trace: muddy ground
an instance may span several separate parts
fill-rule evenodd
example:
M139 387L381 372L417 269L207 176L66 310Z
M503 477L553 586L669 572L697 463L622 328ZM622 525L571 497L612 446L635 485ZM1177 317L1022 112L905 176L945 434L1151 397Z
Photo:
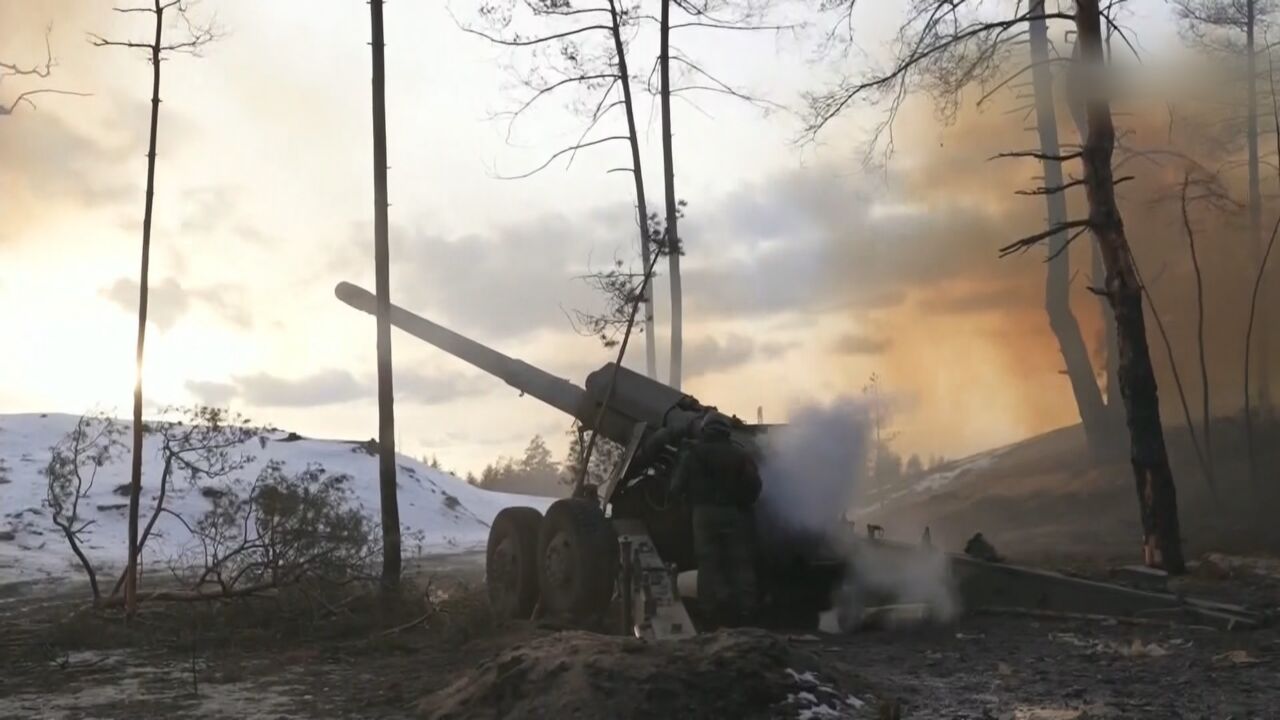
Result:
M497 627L488 618L476 566L454 560L417 573L414 600L390 611L362 597L333 609L334 600L288 607L283 600L259 601L256 607L198 611L185 606L148 608L130 628L112 614L77 611L81 598L44 594L12 596L0 604L0 718L401 718L437 716L449 696L451 718L536 717L548 707L576 707L573 717L623 717L617 708L595 698L585 710L573 696L548 705L518 704L543 691L593 697L605 673L613 694L619 686L635 689L626 697L627 717L645 717L646 688L669 685L684 693L726 694L738 676L749 688L762 684L743 673L761 671L778 684L788 662L814 670L847 701L838 711L775 703L761 708L756 717L885 717L895 703L904 718L1007 718L1013 720L1063 720L1071 718L1280 718L1280 629L1232 632L1110 623L975 615L945 627L866 631L848 635L772 635L769 653L782 654L769 668L737 666L735 654L759 656L758 646L729 634L690 651L703 666L723 666L728 683L671 684L658 675L613 673L607 647L560 684L502 681L505 704L466 684L502 678L515 654L527 665L547 648L582 647L582 636L527 624ZM1226 598L1267 595L1271 590L1239 575L1231 578L1198 578L1193 582ZM661 717L717 717L705 712L683 715L666 711ZM430 579L431 603L418 591ZM657 658L650 666L664 672L669 662ZM804 687L775 691L800 697Z

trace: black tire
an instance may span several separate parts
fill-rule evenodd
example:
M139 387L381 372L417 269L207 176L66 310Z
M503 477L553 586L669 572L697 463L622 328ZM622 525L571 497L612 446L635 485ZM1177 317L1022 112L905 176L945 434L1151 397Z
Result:
M486 556L486 585L490 606L496 618L502 620L525 620L531 617L538 598L538 539L542 516L536 509L525 507L504 508L494 519L489 533Z
M538 579L542 606L549 614L584 620L607 611L613 596L618 563L618 545L616 532L597 504L585 499L570 498L557 501L548 510L540 528L538 543Z

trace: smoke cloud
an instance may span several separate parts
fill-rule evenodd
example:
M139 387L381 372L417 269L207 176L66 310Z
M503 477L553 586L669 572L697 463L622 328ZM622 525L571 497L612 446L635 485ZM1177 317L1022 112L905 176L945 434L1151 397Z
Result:
M930 548L883 549L854 541L843 514L855 504L867 484L874 438L873 409L869 402L843 396L830 403L805 406L794 413L789 423L768 433L762 470L763 487L758 514L762 546L766 550L819 544L839 549L848 563L846 581L831 600L842 625L855 626L868 606L923 603L934 620L950 620L959 608L946 557Z
M787 424L770 432L766 444L765 460L761 468L763 487L760 505L765 526L773 533L807 538L832 536L842 523L844 513L852 504L859 486L865 482L872 434L870 406L857 399L842 397L828 405L813 405L800 408Z

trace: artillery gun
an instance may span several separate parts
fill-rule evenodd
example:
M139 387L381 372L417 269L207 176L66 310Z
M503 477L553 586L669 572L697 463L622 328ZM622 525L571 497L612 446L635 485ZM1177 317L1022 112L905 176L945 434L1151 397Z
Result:
M728 420L733 441L760 457L772 426L746 423L675 389L610 362L590 374L582 387L465 337L393 304L390 323L574 418L585 428L624 447L624 453L603 487L577 486L573 496L555 501L544 514L531 507L506 507L492 522L486 550L486 587L493 613L501 619L527 619L539 613L580 621L603 618L617 597L624 631L648 638L677 638L697 632L683 600L697 598L692 591L696 571L689 508L668 493L671 458L679 442L715 415ZM920 597L897 588L885 593L866 581L863 568L905 567L936 550L879 538L804 534L777 522L767 499L787 494L765 492L757 506L757 560L761 625L816 628L820 612L833 608L839 594L852 588L861 595L858 617L843 617L850 605L841 602L841 626L859 625L875 614L874 602L909 603L927 613L937 605L927 591ZM1258 627L1267 619L1243 608L1058 574L963 554L943 553L948 592L964 610L1025 608L1032 612L1176 618L1227 628ZM376 314L375 296L345 281L334 289L338 298L355 309ZM845 508L833 508L832 527L839 526ZM800 479L764 477L765 484Z
M528 618L536 611L578 619L604 616L617 593L621 599L623 626L643 636L672 637L695 632L681 597L691 598L695 567L689 507L668 492L673 455L681 439L695 433L710 416L727 419L733 441L759 457L768 425L748 424L671 387L611 362L590 373L582 387L472 340L393 304L389 320L394 326L466 362L574 418L584 428L620 445L625 450L603 487L583 486L571 497L557 500L544 515L534 508L517 507L501 510L491 526L486 559L486 586L494 613L508 619ZM844 567L841 557L818 538L801 537L776 529L758 542L762 620L775 624L816 626L818 614L829 606ZM376 308L374 295L345 281L334 289L338 298L352 307L374 315Z

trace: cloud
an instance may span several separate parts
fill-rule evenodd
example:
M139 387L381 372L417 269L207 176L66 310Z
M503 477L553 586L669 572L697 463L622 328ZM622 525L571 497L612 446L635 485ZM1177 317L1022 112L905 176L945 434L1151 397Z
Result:
M218 407L224 407L237 393L237 388L234 384L208 381L196 381L190 380L185 383L185 388L203 404Z
M568 330L565 309L595 310L604 303L578 277L585 273L593 255L601 259L596 265L609 261L625 235L611 234L604 215L584 213L585 220L572 221L559 214L546 215L505 228L494 235L470 235L449 239L424 229L394 228L392 232L392 287L397 303L468 336L511 337L549 328ZM355 226L329 269L339 277L361 283L359 271L352 273L352 267L364 270L363 282L371 291L371 230L365 225Z
M704 337L687 344L684 354L684 375L688 378L725 371L744 365L756 359L770 359L778 357L794 347L795 343L783 343L770 341L759 343L752 338L738 334L729 334L723 341L713 337Z
M135 177L117 172L124 163L137 157L134 143L115 144L92 137L73 127L53 112L40 113L24 107L4 118L5 130L0 135L0 155L5 158L4 168L0 168L0 178L11 193L17 192L41 202L64 200L83 206L96 206L136 198L141 202L141 194ZM84 103L84 98L64 98L42 102Z
M162 280L150 282L148 292L148 321L163 330L173 326L194 307L193 301L201 303L227 322L241 328L251 328L252 319L248 309L235 299L240 291L229 286L212 286L189 290L170 277ZM100 291L100 295L131 314L138 313L139 285L133 278L121 277L110 286Z
M464 376L450 373L405 372L399 371L393 376L396 398L425 405L441 404L464 398L478 396L486 393L493 388L493 383L485 378L468 375Z
M688 253L683 272L687 322L803 313L814 318L835 311L875 311L901 307L914 293L960 281L998 283L1014 264L995 258L999 242L1016 236L1024 215L1034 221L1039 207L1026 201L1012 215L965 197L930 196L915 203L910 180L888 186L879 179L839 172L833 165L818 165L775 174L743 185L723 196L690 204L682 232ZM610 265L615 258L634 265L634 219L626 203L596 206L573 215L547 214L485 234L446 238L425 226L392 228L393 291L399 303L464 334L491 340L568 327L565 310L598 310L603 300L578 278L590 269ZM368 284L371 228L357 224L337 252L329 273ZM660 303L666 300L667 281L662 263L655 284ZM1016 183L989 192L1007 206Z
M816 166L774 175L737 191L711 207L690 206L690 216L700 218L685 240L690 257L684 283L692 312L720 317L787 312L821 313L836 310L881 310L901 306L914 291L961 279L996 278L1012 264L998 262L994 253L1000 239L1015 236L1019 223L963 198L933 197L922 203L908 203L908 189L838 172L829 166Z
M170 328L187 312L190 306L188 295L177 282L170 278L157 282L149 282L147 320L163 330ZM119 278L115 283L100 292L101 296L109 300L131 314L137 314L138 308L140 287L137 281L127 278Z
M878 355L884 353L891 345L890 339L886 337L877 337L854 333L848 333L839 337L832 343L831 348L834 352L844 355Z
M203 404L224 405L235 398L251 406L280 408L321 407L376 397L377 387L376 378L358 378L348 371L333 369L294 378L286 378L263 372L233 377L230 382L204 381L188 381L185 388ZM397 401L421 405L434 405L483 394L492 388L479 377L458 375L450 373L431 373L398 371L393 378Z
M231 209L237 205L235 194L231 188L225 185L190 188L183 193L182 203L185 213L179 225L179 232L185 236L201 233L208 233L228 223Z
M343 403L362 398L368 398L370 390L367 383L360 382L349 372L342 370L329 370L295 379L282 378L265 373L259 373L233 378L237 396L251 405L263 407L315 407Z

